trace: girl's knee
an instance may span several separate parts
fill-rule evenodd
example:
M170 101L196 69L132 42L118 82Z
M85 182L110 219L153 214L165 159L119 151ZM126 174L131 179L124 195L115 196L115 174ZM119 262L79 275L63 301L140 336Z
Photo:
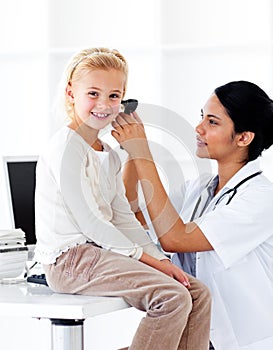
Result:
M174 289L175 296L174 297L176 302L177 308L180 308L184 311L182 312L190 313L192 309L193 303L192 297L189 290L184 286L182 285L177 288Z
M181 284L177 283L172 283L174 284L170 284L167 286L163 286L161 290L157 295L157 299L160 305L161 301L169 311L170 312L175 311L179 312L179 310L189 314L192 308L192 298L190 293L188 289Z

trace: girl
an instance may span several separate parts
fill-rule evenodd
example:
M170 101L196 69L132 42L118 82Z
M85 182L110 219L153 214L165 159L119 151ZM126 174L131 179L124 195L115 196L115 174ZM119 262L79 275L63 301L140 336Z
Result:
M170 252L183 252L174 256L178 266L188 266L190 272L196 269L197 277L207 284L211 290L213 302L211 333L211 339L216 350L268 350L273 348L273 231L272 227L273 185L262 173L257 159L263 151L273 145L273 102L257 85L244 81L236 81L217 88L210 97L202 110L202 119L196 128L198 157L216 159L218 166L218 174L211 179L203 177L186 185L182 185L181 190L171 202L161 183L149 149L144 129L137 115L120 115L113 124L116 130L112 134L128 152L133 160L127 164L127 193L132 197L133 187L128 178L128 173L135 170L141 183L150 216L163 249ZM194 254L188 256L184 252L197 252L195 264Z
M123 297L130 305L147 312L137 330L130 349L135 350L207 349L208 345L210 316L210 298L207 288L197 280L188 276L179 268L171 263L157 248L136 219L125 196L125 192L121 177L121 165L117 154L98 138L98 132L113 121L118 114L126 89L128 67L124 57L117 51L104 48L94 48L81 51L73 57L66 71L65 98L66 115L70 118L69 123L60 129L52 138L46 150L41 156L37 164L36 203L36 232L37 236L36 259L43 264L49 286L56 292L98 296L114 296ZM197 321L202 323L202 327L197 326Z

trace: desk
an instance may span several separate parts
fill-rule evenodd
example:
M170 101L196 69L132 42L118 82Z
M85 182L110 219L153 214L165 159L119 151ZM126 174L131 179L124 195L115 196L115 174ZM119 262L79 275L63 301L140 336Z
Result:
M51 350L84 350L83 339L83 327L85 319L130 307L122 298L110 297L97 297L74 295L53 293L47 286L23 282L22 283L5 285L0 283L0 316L12 316L17 317L22 316L36 318L45 318L51 320Z

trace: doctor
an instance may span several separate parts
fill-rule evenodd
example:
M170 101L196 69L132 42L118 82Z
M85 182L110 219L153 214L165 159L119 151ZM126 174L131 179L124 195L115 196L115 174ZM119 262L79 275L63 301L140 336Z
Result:
M216 88L202 110L202 119L196 128L197 140L197 157L215 159L218 166L218 174L213 177L205 176L183 185L173 198L168 198L158 175L148 144L143 125L135 112L131 115L120 114L113 124L114 128L112 134L128 153L131 160L127 164L125 171L128 197L135 195L135 185L128 178L134 172L141 183L150 217L163 249L170 252L180 252L175 255L175 262L194 274L208 285L212 293L213 301L211 333L211 340L216 350L273 350L273 189L273 185L261 172L258 159L262 152L273 144L273 101L255 84L244 81L236 81Z

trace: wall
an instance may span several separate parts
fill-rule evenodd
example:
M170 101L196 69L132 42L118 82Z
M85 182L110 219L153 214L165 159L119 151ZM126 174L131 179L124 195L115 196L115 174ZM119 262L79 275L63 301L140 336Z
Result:
M164 118L174 118L166 112L165 108L180 116L182 123L189 122L193 129L200 117L200 110L211 92L216 86L231 80L244 79L256 82L272 96L273 95L272 4L270 0L251 0L247 2L243 0L232 0L227 3L217 0L195 0L149 1L141 0L137 2L124 0L112 2L107 1L73 0L40 0L39 4L34 0L27 0L23 3L18 0L6 1L0 16L0 30L6 34L1 37L0 54L2 125L0 132L0 155L25 154L38 154L45 146L50 135L59 127L63 120L56 117L54 109L59 81L68 58L80 48L92 46L106 46L118 48L128 58L130 71L127 97L136 97L143 104L150 104L164 108L158 119L158 125L152 125L151 134L161 145L167 134L170 138L172 134L163 123ZM175 147L169 151L175 155L177 161L183 160L187 170L185 176L192 176L189 158L193 157L194 149L185 150L185 146L180 139L180 149L178 153ZM272 169L268 168L268 161L272 155L272 150L262 162L269 177L273 179ZM168 168L168 160L164 160L164 168ZM191 160L195 167L196 159Z

